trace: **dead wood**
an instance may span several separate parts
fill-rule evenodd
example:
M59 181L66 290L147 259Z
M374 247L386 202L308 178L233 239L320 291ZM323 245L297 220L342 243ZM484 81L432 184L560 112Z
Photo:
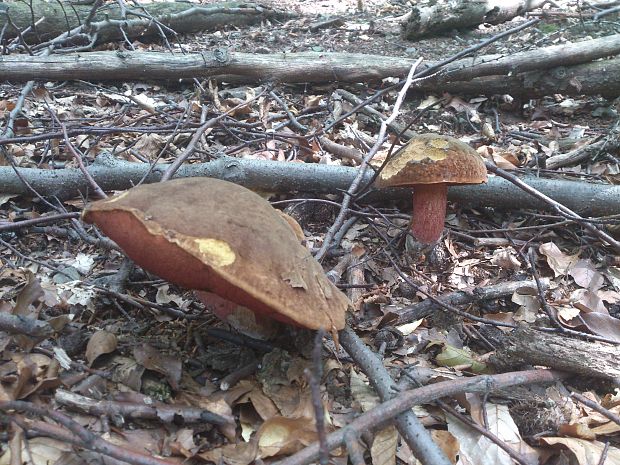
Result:
M316 194L340 193L349 187L357 172L356 168L331 165L302 163L288 163L223 157L208 163L183 165L177 173L177 177L198 176L215 177L237 183L252 189L270 192L310 192ZM602 216L620 213L620 186L524 176L522 180L532 187L584 216ZM510 182L491 175L488 184L467 186L453 186L449 188L449 199L463 206L476 207L481 206L504 209L547 209L548 205L521 190ZM20 175L40 194L46 196L54 195L62 199L74 198L88 193L89 185L79 169L50 170L31 168L18 168ZM99 185L106 191L128 189L149 173L149 164L126 162L105 153L98 157L88 170ZM21 181L10 166L1 166L0 171L0 194L33 195ZM364 198L365 202L390 199L411 199L411 189L384 189ZM146 178L146 182L158 182L169 164L158 164ZM370 169L363 182L370 183L372 176Z
M5 79L19 81L36 79L53 80L79 79L88 80L148 80L215 78L231 82L277 81L294 83L351 82L375 81L391 76L404 77L415 60L363 54L302 52L263 55L233 52L225 48L217 48L200 54L175 55L155 52L93 52L86 54L61 54L44 57L17 55L4 56L0 64L0 73ZM413 83L412 89L423 91L446 91L479 95L506 94L522 97L532 97L554 94L560 92L568 95L595 94L614 96L620 94L620 82L612 78L620 72L620 59L592 61L620 53L620 33L606 37L577 43L542 48L509 56L489 55L459 60L450 64L435 75Z
M359 435L364 432L372 430L397 414L418 405L431 402L444 397L450 397L460 393L469 392L477 392L486 394L513 386L531 384L547 384L556 382L566 377L566 375L552 370L530 370L490 375L485 375L439 382L416 389L401 392L395 397L362 414L352 421L346 427L329 434L326 441L329 448L334 449L342 444L348 431L354 431ZM316 442L293 455L275 463L279 465L297 465L309 463L317 460L319 447Z
M55 409L42 407L26 401L0 401L0 411L10 413L11 421L20 426L23 430L34 432L40 435L52 438L114 458L122 462L137 465L173 465L174 462L136 451L126 447L122 447L105 440L98 434L92 432L77 422ZM56 423L46 421L32 420L15 412L18 411L25 411L35 415L46 417L54 419Z
M508 55L500 54L484 55L461 59L450 64L440 72L437 78L437 82L447 82L464 81L485 76L503 76L553 68L562 67L587 63L603 57L611 57L620 53L620 34L614 34L603 37L576 42L537 48Z
M526 281L509 281L494 285L483 287L479 287L466 291L457 291L437 297L440 302L446 304L453 306L465 305L474 302L482 302L486 300L491 300L512 295L518 290L522 288L531 288L536 286L535 281L530 280ZM399 325L415 321L429 316L435 312L442 311L441 306L428 298L419 303L391 310L390 313L394 313L398 318L394 324ZM546 288L549 283L546 279L543 284Z
M160 52L93 52L85 54L64 54L45 57L7 56L0 62L0 73L4 79L21 81L34 79L55 80L77 79L90 80L170 80L201 78L216 78L231 82L258 82L262 81L297 82L330 82L334 81L353 82L376 81L388 76L405 76L414 60L363 54L305 52L296 53L260 54L239 53L223 48L217 48L198 54L176 55Z
M388 401L397 397L396 384L383 364L382 360L373 352L366 345L348 325L339 334L340 343L353 360L359 365L367 376L371 384L383 402ZM445 454L432 439L430 434L418 419L412 410L406 410L395 417L396 427L415 455L422 463L444 465L451 463Z
M620 138L612 132L608 137L604 137L599 140L580 146L568 152L551 156L545 161L546 168L551 170L566 166L574 166L588 159L593 159L597 154L601 153L605 150L612 153L617 152L620 147Z
M583 95L601 95L605 97L614 98L620 95L620 82L615 78L620 72L620 58L613 59L572 66L560 67L544 70L527 72L511 76L491 76L472 79L471 81L447 82L440 84L443 91L472 95L472 94L499 95L507 94L521 98L536 98L554 94L562 94L566 96Z
M596 342L589 342L537 331L526 326L521 326L502 339L502 344L490 360L500 370L512 369L526 365L544 366L584 376L591 376L613 380L620 383L620 366L618 362L620 358L620 346Z
M144 404L137 402L121 402L105 400L97 400L58 388L53 396L58 405L64 405L73 410L86 414L98 416L104 415L111 416L117 415L121 417L134 419L157 419L163 422L172 422L181 417L185 423L207 423L220 426L235 427L234 419L229 415L211 411L206 408L201 408L181 406L172 406L161 403Z
M0 312L0 330L1 330L10 334L21 334L41 338L47 337L53 334L53 328L49 323L32 318Z
M225 2L202 5L180 2L147 3L138 8L127 8L125 19L118 2L106 2L97 12L92 19L89 26L79 31L82 36L81 42L88 43L93 38L95 43L100 43L127 38L132 39L154 36L163 32L170 37L177 33L187 33L205 30L216 30L231 26L239 27L259 23L266 19L287 19L293 15L257 3L239 2ZM92 6L75 4L68 2L48 2L41 0L31 0L27 2L13 2L5 4L6 12L1 22L3 29L3 38L15 38L20 30L25 41L30 44L38 44L55 38L73 30L74 42L80 39L76 34L91 12ZM45 18L32 29L32 22L38 22L41 18Z
M450 32L456 29L470 28L483 23L497 24L502 23L533 9L538 8L544 4L545 0L460 0L444 3L437 3L430 6L413 7L406 21L403 25L403 36L408 39L413 40L428 36Z

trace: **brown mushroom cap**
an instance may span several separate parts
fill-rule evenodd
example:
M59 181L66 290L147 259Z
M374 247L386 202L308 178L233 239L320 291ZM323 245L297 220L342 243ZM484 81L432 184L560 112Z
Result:
M378 187L403 187L424 184L436 184L440 183L453 184L476 184L486 182L487 178L487 172L484 162L479 154L467 144L449 136L431 133L427 134L420 134L410 140L408 144L388 161L375 182Z
M171 282L190 289L209 291L248 308L264 316L287 323L312 329L341 330L345 324L345 313L350 301L326 277L321 266L298 241L289 225L268 202L250 190L229 182L210 178L188 178L136 187L114 197L93 203L83 213L83 220L96 224L127 253L130 258L145 269Z

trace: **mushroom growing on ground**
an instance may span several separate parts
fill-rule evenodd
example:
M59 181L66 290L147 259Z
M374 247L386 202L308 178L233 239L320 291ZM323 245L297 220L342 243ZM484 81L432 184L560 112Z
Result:
M265 200L250 190L230 182L209 178L187 178L136 187L111 198L95 202L84 210L83 219L98 226L105 234L117 243L136 264L170 282L197 291L198 296L214 303L214 312L243 331L244 322L231 321L231 307L248 308L256 315L256 320L270 319L309 329L341 330L345 324L345 313L350 301L326 277L321 266L295 236L291 225ZM247 320L248 315L242 312L235 319ZM208 293L216 294L215 302ZM226 300L238 305L226 305Z
M422 244L432 244L440 238L444 227L447 201L447 187L451 185L484 183L487 179L487 171L483 160L479 154L468 145L453 137L436 134L420 134L410 140L406 146L388 161L379 175L375 183L377 187L413 187L413 210L411 232L415 239Z

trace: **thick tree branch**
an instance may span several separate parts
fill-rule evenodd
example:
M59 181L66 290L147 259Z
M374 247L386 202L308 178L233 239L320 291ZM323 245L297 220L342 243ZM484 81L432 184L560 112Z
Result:
M177 177L200 176L215 177L237 183L252 189L270 192L306 192L320 194L346 191L357 173L356 168L320 164L276 162L223 157L209 163L184 165L177 172ZM620 186L526 176L521 179L532 187L583 216L602 216L620 213ZM467 207L487 207L511 209L549 209L548 205L501 178L491 177L487 184L470 186L453 186L449 188L449 199ZM19 172L27 182L43 196L56 196L63 199L74 198L88 193L89 185L78 169L47 170L30 168L20 168ZM149 169L149 165L119 160L108 154L101 154L88 169L95 180L105 191L124 190L139 182ZM10 167L0 167L0 194L32 195ZM411 195L411 189L387 189L374 192L363 201L393 199L408 199ZM157 164L145 182L157 182L169 165ZM372 172L367 172L363 183L371 182Z
M225 26L241 27L259 23L267 19L274 20L285 20L294 15L261 4L241 1L221 2L205 5L174 1L144 4L142 8L133 7L123 12L116 2L106 2L95 14L87 28L81 28L93 7L82 2L49 2L41 0L31 0L27 2L11 2L0 20L0 25L5 27L4 37L10 39L17 35L16 27L21 31L27 30L21 35L28 43L33 44L57 38L70 30L90 37L85 39L96 38L95 43L101 43L128 38L132 39L156 35L166 28L169 33L187 33L208 30L220 30ZM41 17L46 19L37 24L36 30L28 29L32 22L37 22ZM8 24L9 19L12 25Z
M233 52L223 47L199 54L175 55L153 52L93 52L86 54L63 54L44 57L16 55L3 57L0 63L0 76L6 80L30 80L34 79L57 80L75 79L94 80L111 79L116 80L217 78L232 82L257 82L271 80L282 82L365 82L393 76L404 77L415 60L387 56L342 53L310 52L288 53L265 55ZM533 96L557 93L618 95L620 85L610 77L620 73L620 59L590 62L620 53L620 33L577 43L546 47L509 56L488 55L458 60L446 66L439 74L412 84L412 90L435 91L440 84L444 90L486 94L503 93ZM432 62L424 65L433 66Z

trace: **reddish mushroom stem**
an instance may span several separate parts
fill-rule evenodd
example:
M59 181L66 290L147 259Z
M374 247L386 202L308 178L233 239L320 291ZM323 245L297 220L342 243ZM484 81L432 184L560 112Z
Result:
M434 184L415 185L413 197L413 211L411 231L416 240L425 244L431 244L437 241L440 237L443 231L446 212L447 196L447 184L443 183Z

